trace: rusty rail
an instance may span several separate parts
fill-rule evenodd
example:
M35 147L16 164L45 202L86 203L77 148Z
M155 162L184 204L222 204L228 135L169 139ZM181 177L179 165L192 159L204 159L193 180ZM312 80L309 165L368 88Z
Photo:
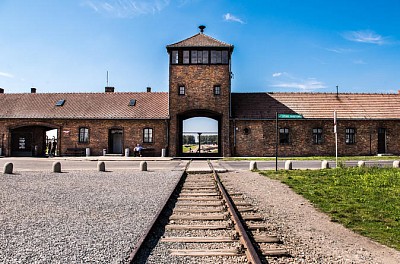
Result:
M214 169L210 161L208 159L208 163L213 172L213 175L218 187L223 199L224 199L227 206L228 210L232 217L234 224L234 229L238 232L240 241L244 246L246 255L249 262L255 264L261 264L262 262L256 249L247 233L245 228L242 223L241 219L238 214L234 205L233 204L232 200L221 182L219 177L217 173Z

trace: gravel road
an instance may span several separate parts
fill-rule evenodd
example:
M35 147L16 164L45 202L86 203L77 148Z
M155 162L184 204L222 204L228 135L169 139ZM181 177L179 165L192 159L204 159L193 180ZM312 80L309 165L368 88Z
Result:
M331 222L329 217L315 209L309 202L299 195L295 194L290 188L276 180L272 180L257 173L246 171L239 171L220 174L225 183L233 186L238 191L242 192L257 205L260 210L265 214L266 218L271 225L274 233L281 237L293 257L282 259L268 259L270 264L279 263L343 263L362 264L369 263L396 264L400 263L400 252L372 241L345 228L339 224Z
M48 172L23 172L11 175L0 175L0 263L121 263L129 254L132 247L144 232L158 210L162 201L174 186L182 172L138 172L123 170L116 172L74 171L59 174Z

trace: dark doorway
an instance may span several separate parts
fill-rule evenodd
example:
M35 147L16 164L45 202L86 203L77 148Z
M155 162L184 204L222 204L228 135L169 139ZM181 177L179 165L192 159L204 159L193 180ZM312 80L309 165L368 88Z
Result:
M378 154L385 154L386 152L386 129L384 128L378 128Z
M11 130L11 156L19 156L32 157L30 156L38 157L42 157L46 155L47 151L46 132L50 130L54 130L54 128L46 126L23 126ZM55 130L57 134L58 129L55 129Z
M112 154L122 154L123 152L123 130L121 129L110 129L109 132L109 153Z

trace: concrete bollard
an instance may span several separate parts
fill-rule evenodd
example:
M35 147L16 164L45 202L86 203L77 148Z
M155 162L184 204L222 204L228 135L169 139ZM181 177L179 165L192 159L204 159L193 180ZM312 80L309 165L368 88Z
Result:
M164 147L161 151L161 157L166 157L166 150Z
M52 166L52 169L54 173L61 173L61 163L59 162L54 162Z
M321 169L329 169L330 167L330 165L328 161L327 160L323 160L321 163Z
M258 170L257 163L256 161L251 161L250 163L250 167L248 168L252 171L253 170Z
M285 170L292 170L292 161L288 160L286 161L285 162Z
M125 157L129 157L130 153L130 152L129 148L125 148Z
M396 160L394 161L393 162L393 168L399 168L400 166L400 161Z
M107 152L107 150L105 149L103 149L103 156L106 156Z
M98 171L103 172L105 172L105 162L104 161L100 161L97 163L97 167Z
M85 151L86 157L89 157L90 155L90 148L86 148Z
M2 148L0 148L0 156L2 156Z
M365 167L365 161L358 161L358 167Z
M3 174L12 174L13 172L13 163L6 163L5 165L4 163Z
M140 171L147 171L147 162L145 161L141 161L140 164Z

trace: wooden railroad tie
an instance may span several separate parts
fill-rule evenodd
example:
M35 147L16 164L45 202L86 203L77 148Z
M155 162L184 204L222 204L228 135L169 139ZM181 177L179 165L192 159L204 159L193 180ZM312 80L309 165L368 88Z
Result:
M170 250L171 254L171 255L178 256L196 256L200 257L205 256L242 256L243 254L240 250L235 248L236 249L222 249L194 250L187 249L181 250Z
M224 210L224 207L220 206L219 208L209 208L201 209L183 208L178 208L174 209L173 213L216 213L220 212Z
M263 235L254 235L253 237L256 242L259 243L282 243L282 242L277 236Z
M217 237L167 237L161 238L161 242L167 242L186 243L226 243L238 241L239 240L232 237L227 237L219 236Z
M168 224L167 226L166 224L166 229L171 230L218 230L231 228L229 224L211 225L182 225Z
M225 203L222 201L218 200L219 201L200 202L179 202L178 201L177 206L199 206L203 207L212 206L214 207L223 205Z
M172 220L193 220L193 221L197 220L214 221L222 220L226 220L228 219L228 215L226 214L222 214L204 215L189 215L178 214L174 215L171 215L169 219Z
M290 255L287 249L276 247L269 247L261 246L260 248L263 255L273 257L277 257L288 256Z

